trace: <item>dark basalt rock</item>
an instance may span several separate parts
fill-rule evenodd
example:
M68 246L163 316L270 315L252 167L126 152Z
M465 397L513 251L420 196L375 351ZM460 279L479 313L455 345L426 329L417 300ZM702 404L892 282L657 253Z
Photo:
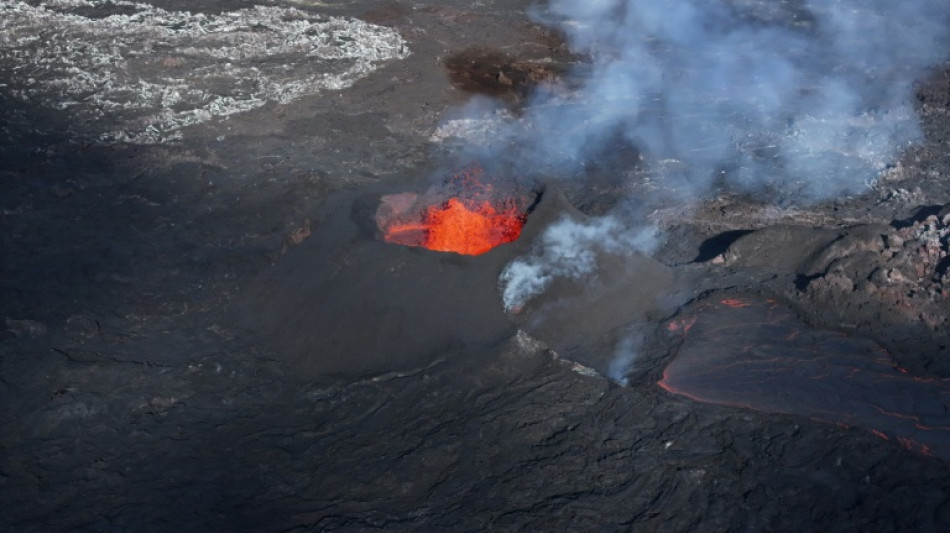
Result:
M644 196L663 183L647 183L636 146L605 157L593 180L548 187L518 241L469 259L379 241L373 216L383 193L425 190L437 169L458 164L449 148L429 141L441 120L471 93L456 89L446 75L446 57L460 50L503 50L458 67L479 91L502 91L516 107L524 90L572 61L559 38L528 23L524 2L306 2L300 8L333 16L362 16L394 28L409 42L410 57L389 63L343 92L326 92L184 128L181 141L138 146L96 144L101 133L55 101L24 102L6 89L27 82L9 62L0 64L0 452L0 531L36 531L595 530L736 531L781 530L942 531L950 521L950 466L855 427L848 429L802 416L699 403L665 392L656 383L685 339L667 325L685 316L679 305L728 291L765 300L779 295L804 326L875 339L911 377L948 376L947 305L934 290L946 290L945 206L950 199L949 104L945 71L921 82L918 92L926 142L910 150L867 193L791 211L724 195L696 206L671 205L645 216L669 237L658 256L606 261L603 278L561 284L514 316L504 314L496 279L507 261L528 251L545 227L563 215L583 218L613 211L620 195ZM604 377L620 338L633 323L642 341L624 387ZM155 5L215 14L261 2L162 0ZM925 398L916 407L929 416L947 408Z

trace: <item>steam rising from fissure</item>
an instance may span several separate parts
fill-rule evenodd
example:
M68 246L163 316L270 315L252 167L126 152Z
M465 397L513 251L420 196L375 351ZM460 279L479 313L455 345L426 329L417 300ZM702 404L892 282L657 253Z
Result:
M800 199L810 200L859 191L922 134L913 109L913 83L946 56L950 39L950 8L944 0L893 1L889 0L847 0L786 2L703 0L552 0L544 13L535 16L564 30L573 49L590 57L589 70L577 90L553 89L537 93L524 120L502 141L520 146L514 159L532 167L571 169L602 156L607 142L627 141L643 153L648 163L676 159L686 170L677 175L658 176L666 190L681 195L702 195L716 178L743 189L769 186Z
M504 160L520 174L553 177L584 176L585 165L598 161L613 147L626 144L639 151L657 186L654 197L636 199L645 208L657 200L687 202L704 197L715 185L750 191L769 190L792 202L808 202L866 190L880 172L923 135L914 110L914 83L946 57L950 42L950 7L945 0L811 0L789 1L737 0L552 0L534 12L535 19L563 30L573 50L588 57L569 82L539 90L518 120L475 101L467 117L495 123L499 133L476 140L487 159ZM560 277L578 279L594 271L600 254L620 255L650 250L657 239L645 222L618 215L587 222L563 220L544 232L532 254L510 263L500 280L506 310L516 310Z
M565 217L547 228L536 245L533 253L510 262L501 275L501 283L503 287L503 300L506 311L516 311L522 307L533 297L543 292L555 278L579 279L590 275L596 268L598 254L625 255L639 251L651 252L657 244L657 237L653 228L645 227L632 229L613 217L602 217L586 222L579 222Z

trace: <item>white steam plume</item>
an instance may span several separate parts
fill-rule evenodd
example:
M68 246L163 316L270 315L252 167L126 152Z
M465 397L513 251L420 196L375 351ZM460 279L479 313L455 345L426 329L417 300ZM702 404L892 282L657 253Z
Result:
M913 107L913 84L950 51L950 4L945 0L782 0L551 0L536 18L563 29L573 49L590 57L578 87L538 92L521 119L497 135L485 147L496 159L503 152L520 173L572 175L588 162L601 160L607 147L624 141L640 150L648 161L677 160L682 173L655 176L665 190L677 196L705 194L714 179L722 179L736 187L752 189L768 186L785 193L790 199L813 200L860 190L922 134Z
M790 201L811 201L861 191L922 134L914 108L914 83L947 57L950 50L950 3L942 0L550 0L534 17L562 29L573 49L589 57L571 83L538 92L519 119L506 124L481 147L495 160L504 159L521 175L582 176L585 164L602 161L611 147L626 143L642 153L661 195L687 201L708 194L714 182L748 190L774 190ZM630 233L631 223L605 217L585 224L564 218L544 232L532 253L509 264L500 277L505 309L513 312L549 287L557 277L578 279L593 273L600 253L620 255L649 250L656 239L654 232ZM634 360L640 337L631 337L619 345L608 374L621 381ZM656 198L639 198L640 213ZM650 164L673 159L678 165Z
M633 368L636 360L639 355L643 340L642 334L636 333L631 333L620 340L615 350L614 356L609 365L607 373L608 377L619 383L624 385L628 384L628 378L626 377Z
M556 278L578 279L588 275L596 269L599 254L604 253L622 255L637 252L651 252L658 244L657 232L653 227L629 228L614 217L608 216L581 222L565 217L554 223L544 231L532 254L513 261L507 265L500 277L504 307L509 312L523 306L533 297L545 291Z
M945 0L782 0L552 0L535 17L563 29L574 50L589 55L589 73L578 74L579 84L569 89L557 88L537 93L518 123L513 121L481 149L510 157L510 163L522 174L569 175L604 156L606 147L624 141L637 148L649 161L676 160L680 165L656 165L658 193L685 200L706 195L715 179L744 189L772 188L792 200L813 200L860 190L922 134L913 107L913 84L947 56L950 45L950 4ZM611 218L584 225L564 219L546 232L533 255L512 262L500 276L505 308L512 311L546 289L556 277L578 278L594 271L595 247L613 253L628 245L630 250L644 249L618 236L624 225ZM652 199L640 198L640 205L648 205Z

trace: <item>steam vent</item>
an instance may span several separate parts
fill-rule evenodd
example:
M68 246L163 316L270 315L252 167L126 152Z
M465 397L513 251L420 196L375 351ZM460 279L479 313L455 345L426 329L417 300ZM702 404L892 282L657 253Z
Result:
M950 532L950 0L0 0L0 533L698 532Z

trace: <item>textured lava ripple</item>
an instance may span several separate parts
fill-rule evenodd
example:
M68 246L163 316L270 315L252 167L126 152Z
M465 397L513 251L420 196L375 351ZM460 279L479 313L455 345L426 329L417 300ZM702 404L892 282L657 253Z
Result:
M848 336L841 333L809 328L778 302L736 298L704 303L669 324L668 330L684 336L683 344L665 371L659 385L668 391L703 402L739 406L760 411L798 415L845 426L860 426L887 440L896 440L907 448L929 455L950 458L950 383L946 380L928 379L911 376L894 362L888 353L870 340Z

